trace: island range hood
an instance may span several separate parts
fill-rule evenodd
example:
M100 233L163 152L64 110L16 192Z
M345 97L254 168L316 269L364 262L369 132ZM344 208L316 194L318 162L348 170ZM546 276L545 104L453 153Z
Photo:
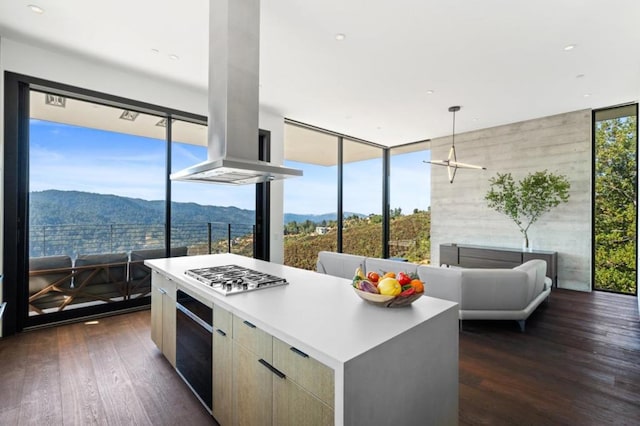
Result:
M273 164L259 160L259 138L258 134L259 100L259 45L260 5L259 0L210 0L209 5L209 85L208 94L209 112L207 150L208 160L172 174L170 178L174 180L238 185L266 182L293 177L302 176L302 171Z

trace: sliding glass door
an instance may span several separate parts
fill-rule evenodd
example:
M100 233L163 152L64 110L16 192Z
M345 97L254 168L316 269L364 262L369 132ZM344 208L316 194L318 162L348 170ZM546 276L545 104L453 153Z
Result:
M145 259L223 252L229 252L268 259L269 184L241 186L208 185L169 181L170 173L206 160L207 125L203 117L12 73L5 73L5 127L4 168L3 299L8 302L3 319L3 333L8 335L27 327L109 313L149 305L150 271L144 264ZM265 146L262 155L267 155L269 132L261 131L261 138L255 146Z
M29 96L28 218L28 314L30 318L99 305L114 304L121 308L136 299L147 296L150 290L149 282L135 282L130 275L129 253L147 249L163 249L165 242L165 216L163 206L165 202L166 134L163 128L156 126L161 117L31 89ZM35 324L48 321L42 317L29 321Z

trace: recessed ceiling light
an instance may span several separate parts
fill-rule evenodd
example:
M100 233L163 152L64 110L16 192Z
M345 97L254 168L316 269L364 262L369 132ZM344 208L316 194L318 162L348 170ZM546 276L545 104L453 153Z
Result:
M583 78L586 76L583 74L580 74L576 75L577 80L578 79Z
M338 33L335 35L335 39L339 41L341 41L345 39L346 37L346 35L342 33Z
M575 44L571 44L564 47L564 49L565 51L569 51L574 49L576 46Z
M153 48L151 48L151 50L154 54L158 54L159 53L159 49Z
M120 118L121 119L129 121L136 121L134 120L138 117L139 113L134 111L124 110L121 115Z
M591 93L587 93L582 96L586 98L591 96Z
M169 57L171 60L178 60L179 58L179 56L175 54L170 54Z
M42 14L44 13L44 9L34 4L31 4L27 6L31 11L38 14Z
M434 90L428 90L427 89L426 94L430 95L434 93Z
M45 103L47 105L55 106L58 107L65 108L66 104L66 98L62 96L58 95L50 94L46 94Z

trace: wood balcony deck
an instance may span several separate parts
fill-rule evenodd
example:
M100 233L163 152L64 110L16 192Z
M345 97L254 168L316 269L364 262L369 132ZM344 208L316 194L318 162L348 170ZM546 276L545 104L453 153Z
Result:
M583 293L554 289L550 303L541 305L527 323L527 333L519 333L516 321L466 321L460 335L460 424L523 425L640 425L640 325L636 298L606 293ZM215 423L197 401L150 340L149 310L100 319L98 324L87 325L80 323L27 332L0 340L0 424L22 425L41 424L79 425L98 424L209 425Z

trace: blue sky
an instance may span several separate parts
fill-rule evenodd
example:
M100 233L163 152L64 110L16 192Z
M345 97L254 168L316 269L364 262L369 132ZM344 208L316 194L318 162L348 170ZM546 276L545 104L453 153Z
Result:
M163 200L165 193L164 182L165 154L164 141L148 138L35 120L31 120L30 133L30 191L40 191L48 189L71 190L117 195L148 200ZM336 167L315 166L287 161L288 166L304 169L304 177L285 180L284 184L285 198L285 213L322 214L336 211L336 196L337 174ZM404 213L410 213L414 208L425 209L429 206L430 166L422 162L429 157L429 152L421 152L392 156L391 165L391 207L401 207ZM344 211L368 214L381 212L381 159L348 164L344 168ZM178 182L173 182L172 195L174 201L211 205L232 206L253 210L255 206L254 186L233 186ZM184 144L173 144L172 170L176 171L206 159L206 148Z

